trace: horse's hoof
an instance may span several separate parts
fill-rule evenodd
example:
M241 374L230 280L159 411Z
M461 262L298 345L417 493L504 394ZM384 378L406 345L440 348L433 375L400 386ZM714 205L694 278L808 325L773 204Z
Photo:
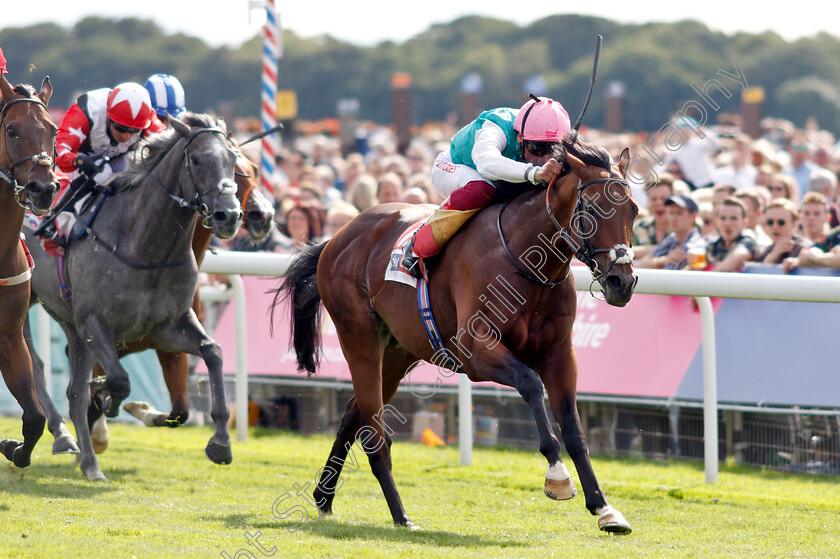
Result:
M226 465L232 463L232 451L230 445L223 445L216 443L211 440L207 445L205 449L205 453L209 459L215 463Z
M628 534L632 532L632 528L621 513L610 505L609 505L600 510L598 523L600 530L610 533L619 534Z
M111 394L109 394L102 399L102 405L105 416L109 418L115 418L120 412L120 402L113 398Z
M71 435L67 434L55 438L52 447L52 455L65 454L79 454L80 452L75 440Z
M333 515L331 509L324 509L318 508L318 513L319 517L325 517Z
M417 526L411 521L407 519L406 520L406 521L402 523L397 524L397 526L402 527L404 527L412 531L418 530L421 529Z
M556 500L568 500L574 498L576 495L576 486L570 477L564 480L556 480L545 478L544 494L551 499Z
M97 468L88 472L84 472L86 477L90 481L107 481L107 479L100 469Z
M109 438L109 433L107 421L102 415L96 422L95 421L91 432L92 442L95 454L99 454L104 453L108 446Z

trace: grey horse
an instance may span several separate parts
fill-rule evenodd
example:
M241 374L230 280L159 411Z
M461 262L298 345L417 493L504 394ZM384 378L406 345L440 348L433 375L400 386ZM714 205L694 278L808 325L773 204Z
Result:
M71 242L66 249L64 267L67 290L59 280L55 257L47 254L33 235L28 235L27 244L36 263L32 281L33 302L38 299L67 335L70 364L70 382L67 392L81 456L80 468L89 480L105 480L92 446L89 421L101 408L109 418L117 415L122 401L129 395L130 381L118 358L116 346L150 335L158 348L198 355L206 361L211 382L212 412L217 427L204 452L216 463L227 464L232 460L222 373L221 349L206 333L191 307L199 275L191 244L196 218L200 215L220 239L234 236L243 218L233 179L236 156L221 124L206 115L188 115L183 122L170 118L172 129L143 140L137 147L127 171L115 175L105 186L114 193L92 204L79 215L79 223L87 224L87 234ZM42 362L34 349L28 323L25 334L31 355L38 396L47 416L60 416L46 393ZM94 360L103 365L107 377L104 385L92 392L89 383Z

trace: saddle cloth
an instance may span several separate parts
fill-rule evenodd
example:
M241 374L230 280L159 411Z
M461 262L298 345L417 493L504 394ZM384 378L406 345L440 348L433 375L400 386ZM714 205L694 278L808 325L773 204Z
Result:
M430 225L432 235L437 246L442 248L457 232L479 209L463 211L437 208L428 220L424 220L411 224L398 238L391 252L385 276L385 281L396 281L416 288L417 281L402 264L403 252L405 245L419 228L427 223Z
M426 221L420 220L410 225L398 238L390 254L389 262L386 268L385 277L385 281L393 281L416 287L417 283L417 279L402 265L404 246L408 243L412 236Z

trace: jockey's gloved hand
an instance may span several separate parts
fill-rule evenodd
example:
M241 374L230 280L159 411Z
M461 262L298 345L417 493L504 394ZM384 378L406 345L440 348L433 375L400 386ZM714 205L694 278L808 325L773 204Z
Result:
M78 154L73 162L74 166L87 176L92 176L101 171L102 163L101 156Z

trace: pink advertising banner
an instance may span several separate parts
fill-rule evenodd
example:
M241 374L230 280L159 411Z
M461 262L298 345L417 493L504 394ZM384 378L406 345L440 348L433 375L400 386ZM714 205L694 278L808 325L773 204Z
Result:
M579 393L667 398L673 396L701 344L701 326L699 314L691 298L649 295L636 295L626 308L615 308L585 292L578 292L578 315L574 326L574 339L579 365ZM245 276L244 281L246 289L248 353L247 358L249 376L297 376L294 354L289 348L288 315L285 308L278 309L272 338L268 312L273 296L265 292L281 280ZM349 381L350 375L332 322L325 311L326 319L323 326L323 342L324 356L317 377ZM224 309L213 336L223 349L225 373L235 373L235 313L232 302ZM457 376L427 363L410 372L411 385L458 384ZM200 361L197 372L207 372ZM488 383L479 383L476 387L493 386ZM719 300L714 302L716 311L720 304Z

